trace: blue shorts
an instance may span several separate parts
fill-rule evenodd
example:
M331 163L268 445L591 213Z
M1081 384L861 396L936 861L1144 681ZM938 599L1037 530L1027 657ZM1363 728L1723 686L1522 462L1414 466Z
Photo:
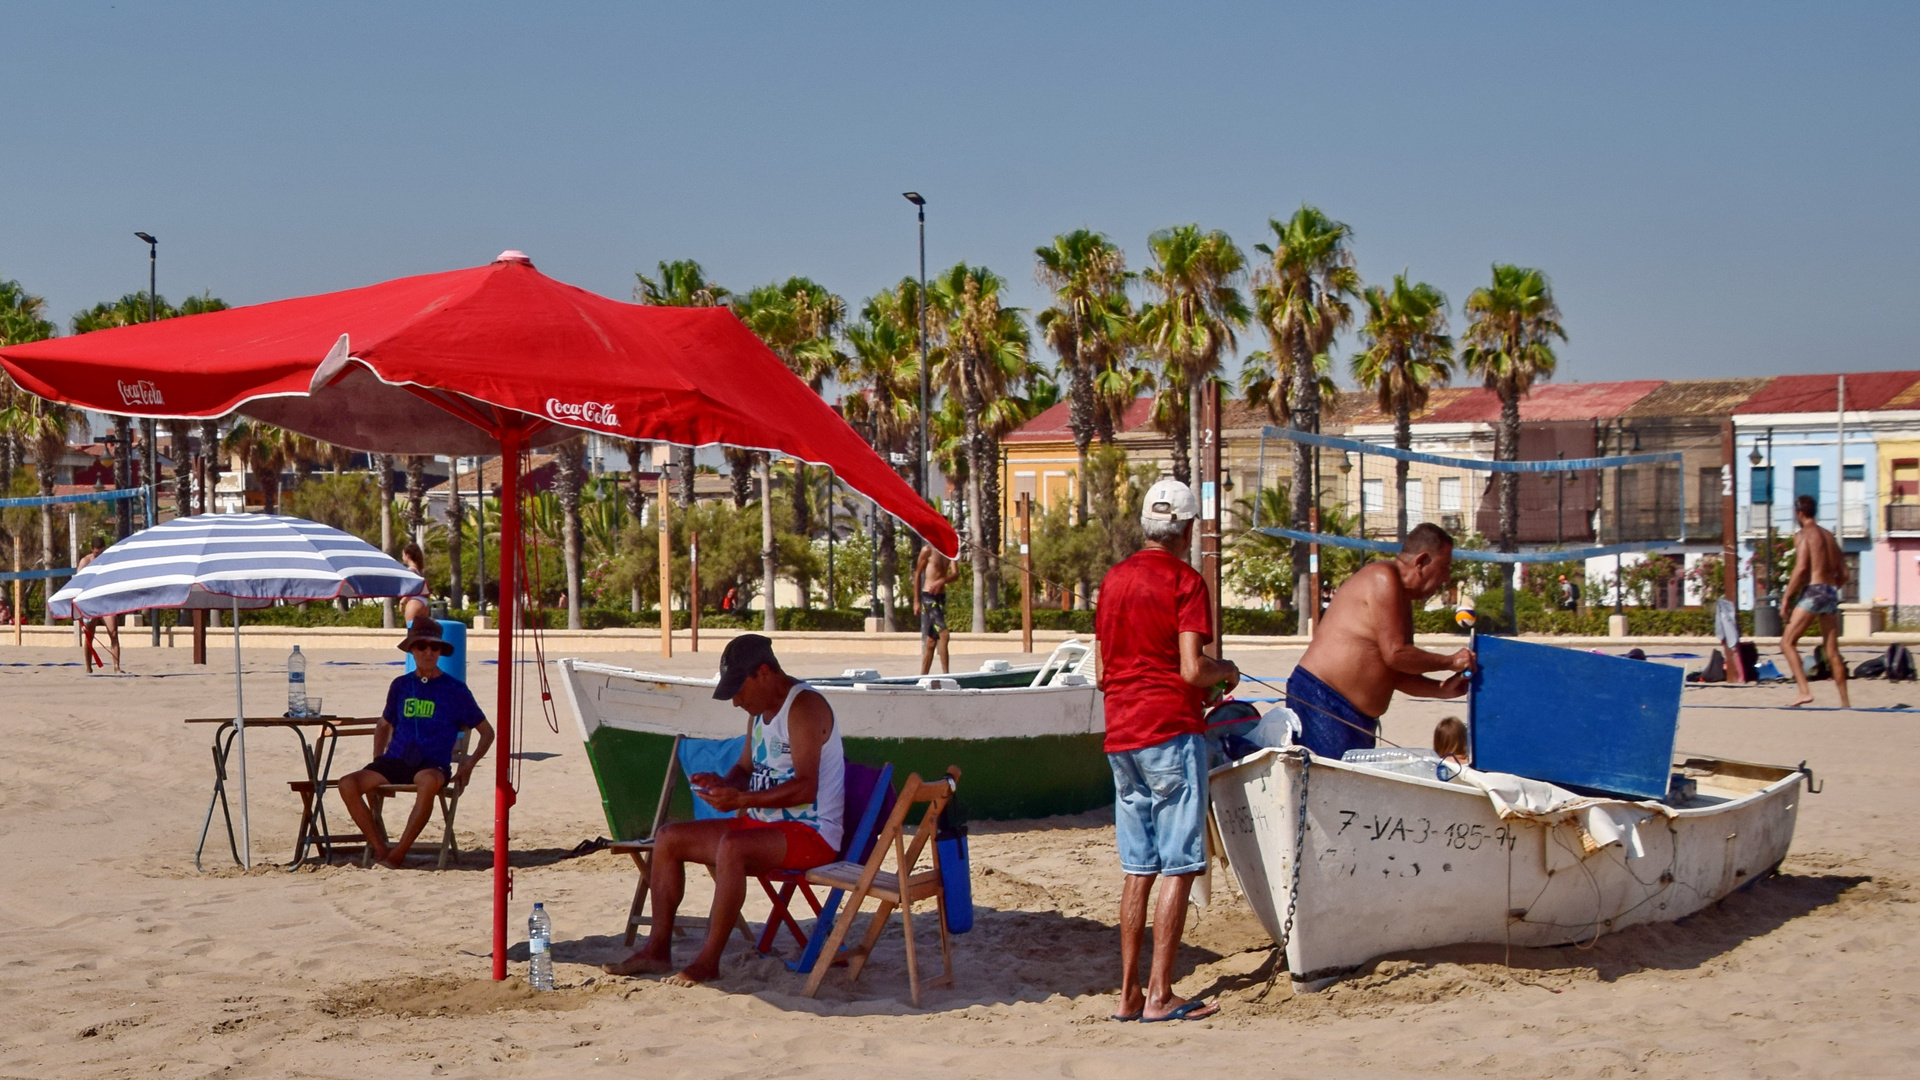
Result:
M1338 761L1347 750L1374 748L1379 719L1363 714L1340 693L1303 667L1296 665L1287 682L1287 705L1297 716L1301 725L1300 743L1317 755Z
M1834 585L1814 583L1805 587L1795 606L1816 616L1838 614L1840 603L1840 592Z
M1149 747L1107 754L1114 778L1116 797L1116 833L1123 872L1129 875L1178 875L1199 873L1205 869L1205 816L1207 801L1204 740L1200 734L1188 733Z

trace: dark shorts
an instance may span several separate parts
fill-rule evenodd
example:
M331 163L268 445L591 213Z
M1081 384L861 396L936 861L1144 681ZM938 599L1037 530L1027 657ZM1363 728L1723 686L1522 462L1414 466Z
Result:
M442 773L443 780L449 778L451 774L448 767L431 763L408 764L396 758L384 756L374 758L364 769L374 771L382 775L389 784L408 785L415 783L415 774L424 769L436 769Z
M1378 719L1361 713L1341 694L1303 667L1295 666L1287 685L1287 705L1298 717L1302 730L1300 742L1315 754L1338 761L1348 749L1372 749L1376 744Z
M924 638L936 639L948 630L945 603L946 599L945 594L934 594L923 592L920 595L920 633Z
M1829 584L1812 583L1805 587L1795 606L1816 616L1838 614L1840 603L1840 593L1837 587Z

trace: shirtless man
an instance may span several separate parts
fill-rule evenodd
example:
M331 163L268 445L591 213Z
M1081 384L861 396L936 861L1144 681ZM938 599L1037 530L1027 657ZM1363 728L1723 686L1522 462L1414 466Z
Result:
M913 577L915 594L914 609L920 620L920 630L923 641L921 675L929 674L936 648L943 674L950 672L949 653L949 632L946 619L946 586L958 578L958 570L955 563L934 549L931 544L925 544L916 559Z
M1823 640L1841 708L1850 708L1845 669L1841 657L1838 640L1840 589L1848 580L1841 550L1833 534L1816 523L1817 506L1812 496L1802 495L1795 500L1795 514L1799 527L1795 542L1795 562L1782 599L1789 599L1799 594L1781 641L1785 661L1798 687L1799 695L1790 708L1812 703L1813 697L1796 643L1816 616L1820 621Z
M1316 625L1312 643L1288 680L1288 703L1303 727L1302 742L1315 754L1338 760L1346 750L1374 747L1379 717L1387 708L1395 690L1417 697L1446 699L1464 696L1475 657L1468 648L1444 655L1413 646L1412 605L1436 594L1449 580L1453 542L1438 526L1425 522L1410 531L1400 553L1391 561L1370 563L1338 588L1323 618ZM1426 672L1453 672L1444 680L1427 679Z

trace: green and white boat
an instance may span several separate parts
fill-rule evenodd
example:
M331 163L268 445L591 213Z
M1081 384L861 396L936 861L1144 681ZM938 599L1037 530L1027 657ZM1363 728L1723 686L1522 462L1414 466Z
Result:
M1069 640L1039 667L1018 668L991 660L979 671L960 675L883 679L864 669L810 681L831 703L850 759L894 764L896 774L936 775L957 764L967 776L965 810L974 819L1020 819L1083 812L1112 803L1112 780L1102 749L1104 725L1099 691L1093 685L1090 648ZM616 839L644 838L653 823L673 737L729 738L745 733L747 717L728 703L711 697L716 680L654 673L571 658L557 661L600 791L610 833Z

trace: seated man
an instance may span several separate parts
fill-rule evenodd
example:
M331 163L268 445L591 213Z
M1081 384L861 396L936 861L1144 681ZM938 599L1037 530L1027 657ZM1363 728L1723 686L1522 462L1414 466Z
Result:
M730 641L723 653L715 696L749 713L749 737L740 758L725 777L706 772L688 777L695 794L715 808L738 816L665 825L656 835L650 891L653 916L651 931L641 949L623 962L603 968L618 975L670 972L674 922L685 888L685 865L691 861L711 868L715 889L707 935L696 959L668 981L683 986L716 978L719 962L746 894L748 878L780 869L804 870L835 861L842 840L845 754L831 707L819 693L783 672L766 636L745 633Z
M337 787L352 819L365 837L379 864L398 869L430 816L436 795L451 781L457 789L465 787L477 762L487 754L495 735L466 684L439 670L439 659L454 652L436 621L424 617L413 622L399 649L412 655L417 670L397 676L390 685L387 702L375 734L374 759L367 767L341 777ZM390 849L383 844L366 796L384 784L417 784L417 799L401 837ZM450 759L462 729L477 728L480 743L455 772Z
M1385 712L1395 690L1417 697L1448 699L1465 695L1474 655L1466 648L1444 656L1413 645L1412 603L1435 595L1449 580L1453 546L1450 536L1430 522L1412 528L1394 560L1369 563L1341 585L1322 619L1315 622L1313 640L1287 682L1287 705L1298 715L1302 729L1301 741L1312 753L1338 760L1346 750L1375 746L1379 715ZM1442 681L1426 678L1426 672L1454 672Z

